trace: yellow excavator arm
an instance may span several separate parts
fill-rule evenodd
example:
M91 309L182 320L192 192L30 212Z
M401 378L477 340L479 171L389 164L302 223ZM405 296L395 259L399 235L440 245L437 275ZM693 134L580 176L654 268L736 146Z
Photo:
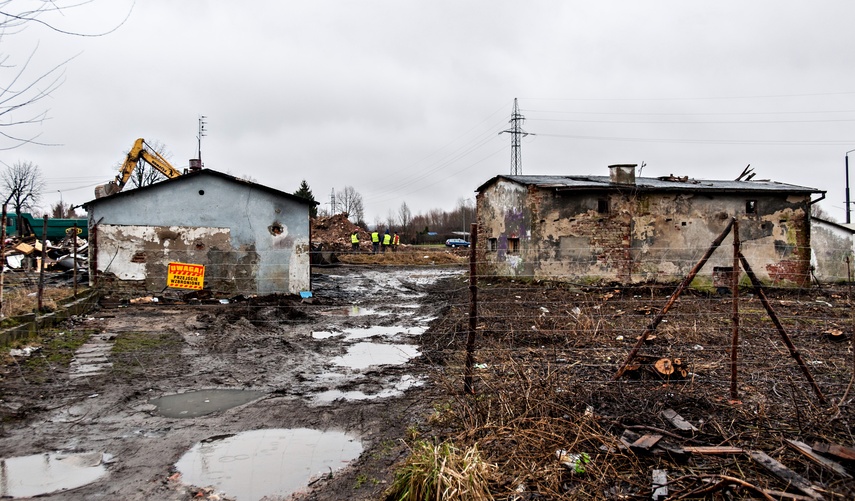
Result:
M146 148L146 144L143 138L138 138L128 153L124 162L114 180L108 183L102 185L96 186L95 191L96 198L100 198L120 192L124 187L137 165L140 159L142 159L169 179L180 176L182 173L173 167L163 156L152 150Z

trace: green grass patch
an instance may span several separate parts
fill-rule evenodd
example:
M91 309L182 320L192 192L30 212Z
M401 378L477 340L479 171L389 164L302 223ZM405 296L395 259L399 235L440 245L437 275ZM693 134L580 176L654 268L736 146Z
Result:
M493 500L488 484L497 467L482 460L476 446L461 450L448 442L436 444L425 441L418 441L413 444L410 456L402 467L396 472L396 476L386 499L398 501L417 501L437 499L450 500Z
M11 347L16 348L27 346L40 346L40 350L26 358L20 360L21 367L25 372L27 378L34 382L44 382L53 369L62 368L67 368L74 356L75 351L86 342L89 337L94 331L90 330L54 330L43 331L37 338L16 341Z
M178 333L171 331L163 332L127 332L118 334L114 341L112 352L113 370L117 372L129 375L141 375L150 373L152 367L163 366L168 366L179 359L184 341Z

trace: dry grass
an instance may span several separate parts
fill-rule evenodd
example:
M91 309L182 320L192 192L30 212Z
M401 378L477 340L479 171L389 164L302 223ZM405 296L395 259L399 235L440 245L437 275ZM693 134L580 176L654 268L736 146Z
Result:
M3 291L2 313L3 317L8 317L34 313L37 307L37 289L21 287L15 288ZM42 306L43 312L55 311L57 307L57 303L62 300L73 296L73 287L58 287L54 288L45 288L43 292Z
M643 346L638 358L642 368L635 377L612 381L617 368L672 289L598 288L550 284L525 284L495 280L479 288L479 318L475 360L483 363L475 374L476 395L463 394L464 341L466 337L468 300L463 290L449 300L450 311L423 336L425 356L443 366L437 376L445 389L421 436L463 448L477 446L483 460L499 466L489 476L490 493L498 499L649 499L652 492L650 470L667 469L671 498L712 499L763 497L788 486L759 466L747 455L677 457L663 451L647 454L628 448L620 439L628 432L663 434L662 444L677 450L687 445L725 445L763 451L814 482L823 483L831 499L855 499L855 481L828 474L786 446L786 439L850 445L855 417L855 401L847 394L855 363L850 342L831 342L822 333L834 327L851 333L853 318L846 290L767 291L784 324L829 402L820 404L755 297L745 294L741 306L738 384L740 401L729 400L730 299L699 294L684 295L656 332L658 338ZM654 375L647 362L664 356L686 359L691 377L670 380ZM664 409L673 409L700 429L693 433L680 432L661 416ZM561 463L559 450L570 456L586 453L591 461L582 472Z
M343 253L336 255L340 262L350 264L398 265L402 266L461 264L468 262L468 251L437 249L409 249L399 249L395 252L389 251L377 254L365 253L347 254Z
M464 500L485 501L494 499L489 490L488 479L494 475L497 466L484 462L475 445L461 450L450 443L433 444L425 441L418 441L411 447L411 454L406 463L397 473L386 499L400 501L445 500L449 501Z

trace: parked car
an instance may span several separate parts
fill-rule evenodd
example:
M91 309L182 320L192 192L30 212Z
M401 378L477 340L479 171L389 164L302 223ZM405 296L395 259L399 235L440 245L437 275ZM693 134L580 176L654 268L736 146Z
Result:
M448 247L469 247L470 243L470 242L467 241L462 239L449 239L444 243Z

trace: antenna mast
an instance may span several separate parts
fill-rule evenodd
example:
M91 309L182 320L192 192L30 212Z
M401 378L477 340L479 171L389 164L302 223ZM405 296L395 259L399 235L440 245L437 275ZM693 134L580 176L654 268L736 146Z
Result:
M499 132L499 134L508 133L512 135L511 175L522 175L521 141L521 137L529 135L536 135L523 131L522 126L525 119L519 112L518 101L515 97L512 116L509 122L511 126L509 129Z
M197 142L198 146L197 153L197 158L201 167L202 163L201 150L201 138L205 136L207 131L206 127L207 123L207 117L203 115L199 115L198 122L198 129Z

